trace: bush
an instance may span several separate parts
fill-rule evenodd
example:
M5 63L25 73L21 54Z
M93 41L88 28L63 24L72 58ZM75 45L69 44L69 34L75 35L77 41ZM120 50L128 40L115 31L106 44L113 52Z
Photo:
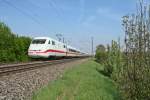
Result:
M28 60L27 53L28 49L31 39L28 37L20 37L12 33L9 27L3 23L1 21L0 24L0 63L7 62L23 61L27 61Z
M146 7L147 6L144 6L142 2L140 2L140 6L141 7L137 8L139 12L135 15L135 14L130 15L132 16L124 16L123 25L125 29L125 51L124 65L121 72L120 70L120 73L121 75L119 83L119 87L123 96L125 100L150 100L150 58L150 29L149 31L150 24L146 24L148 23L146 22L150 20L149 14L150 16L150 6ZM144 14L144 18L143 16Z
M98 45L96 51L95 57L97 62L102 63L100 64L105 64L105 63L107 59L107 53L105 48L104 45Z
M121 54L122 56L120 49L120 43L116 43L118 42L112 40L111 46L108 45L107 48L107 59L105 63L104 68L105 74L106 72L108 76L109 76L116 81L117 81L118 78L117 77L118 74L122 65L121 62L122 64L121 59Z
M104 72L106 76L111 77L113 71L113 67L110 63L106 63L104 67Z

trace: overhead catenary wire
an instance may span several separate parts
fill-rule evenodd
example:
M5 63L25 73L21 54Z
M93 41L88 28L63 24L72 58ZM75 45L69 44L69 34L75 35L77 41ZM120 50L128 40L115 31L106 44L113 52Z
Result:
M26 0L26 2L29 2L27 3L35 7L40 9L40 7L33 3L29 0ZM36 17L36 18L39 17L39 14L36 13L30 10L32 10L34 9L30 9L28 6L28 9L26 9L32 12L32 15Z
M40 6L34 3L30 0L26 0L27 2L34 6L38 8L42 8Z
M62 13L61 15L62 10L61 12L58 6L57 6L55 1L53 0L48 0L49 5L55 9L56 13L59 18L62 18Z
M43 26L39 20L38 20L34 17L23 10L20 9L12 3L6 0L3 0L3 2L15 9L19 12L33 21L37 24L41 26L42 28L47 29L44 27Z

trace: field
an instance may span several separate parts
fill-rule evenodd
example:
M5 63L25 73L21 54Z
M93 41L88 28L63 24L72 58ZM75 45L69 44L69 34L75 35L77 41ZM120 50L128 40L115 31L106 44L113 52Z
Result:
M65 71L61 78L50 83L49 84L48 86L44 87L40 90L34 93L33 98L31 99L36 100L119 100L119 95L114 82L109 78L105 76L101 73L103 69L103 67L99 64L92 60L87 61L87 62L80 65L76 66L71 69Z

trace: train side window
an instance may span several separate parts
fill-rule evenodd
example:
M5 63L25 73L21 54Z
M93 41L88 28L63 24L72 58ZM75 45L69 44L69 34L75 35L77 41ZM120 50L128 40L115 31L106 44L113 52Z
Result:
M49 45L50 43L50 39L48 43Z
M65 44L64 47L65 48L66 48Z
M56 42L52 41L52 45L55 45L55 43Z

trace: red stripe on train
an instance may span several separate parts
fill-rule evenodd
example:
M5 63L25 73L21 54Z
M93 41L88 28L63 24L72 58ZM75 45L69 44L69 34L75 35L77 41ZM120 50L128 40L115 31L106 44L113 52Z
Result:
M45 51L45 53L50 52L55 52L62 53L66 53L66 52L59 50L54 50L50 49L50 50Z
M43 52L41 52L37 50L38 51L30 50L31 52L28 53L35 53L33 52L38 53L45 53L52 52L57 53L61 53L74 54L78 54L74 52L67 52L59 50L56 50L51 49L47 50Z
M29 53L34 53L34 52L37 53L44 53L53 52L62 53L66 53L66 52L59 50L54 50L50 49L48 50L47 50L43 52L41 52L37 50L38 51L33 50L29 50ZM31 51L32 52L30 52L30 51Z

